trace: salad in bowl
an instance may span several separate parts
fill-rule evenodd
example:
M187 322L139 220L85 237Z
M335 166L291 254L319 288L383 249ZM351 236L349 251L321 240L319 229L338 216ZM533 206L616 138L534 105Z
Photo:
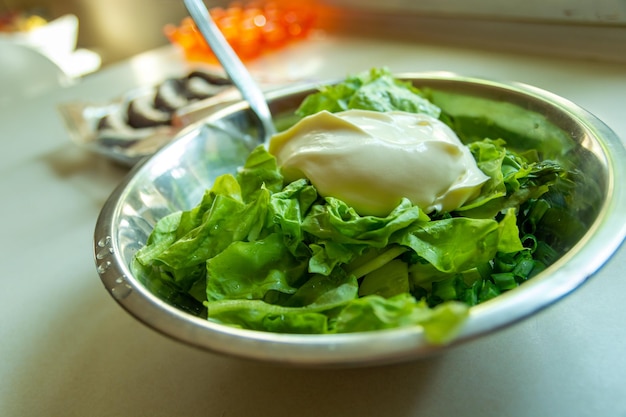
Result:
M125 297L115 297L137 317L165 333L210 350L272 361L323 364L379 362L414 357L507 325L547 306L583 283L622 242L624 233L597 227L600 217L613 215L606 210L607 192L614 180L606 171L602 146L583 146L582 140L596 134L600 143L613 133L593 117L588 125L561 108L570 104L539 90L444 75L420 78L396 76L384 68L376 68L321 87L307 88L269 98L280 131L265 144L254 142L254 128L244 103L223 109L136 168L104 207L96 232L97 250L113 253L116 280L106 267L100 275L109 290L125 285ZM605 239L604 252L574 275L569 274L597 239ZM126 217L123 231L118 221Z

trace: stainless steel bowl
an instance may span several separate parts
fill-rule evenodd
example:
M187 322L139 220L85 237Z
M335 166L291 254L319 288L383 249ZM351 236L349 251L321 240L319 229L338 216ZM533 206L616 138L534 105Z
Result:
M519 287L471 309L469 318L458 337L448 346L429 345L419 327L365 333L322 335L277 334L232 328L210 322L187 311L184 306L172 305L151 293L130 270L129 264L134 254L146 241L156 221L168 213L194 207L218 175L237 170L256 143L254 121L245 103L240 102L227 107L181 133L177 139L135 168L111 195L97 220L94 247L97 270L104 285L116 301L137 319L163 334L185 343L210 351L267 362L305 366L362 366L403 361L423 357L515 323L551 305L579 287L603 265L622 243L626 234L624 211L626 204L626 151L622 143L611 130L595 117L569 101L539 89L516 83L501 83L444 73L398 74L398 76L432 92L435 102L451 113L483 124L487 132L505 131L530 138L527 147L541 146L577 164L587 176L597 182L601 191L594 204L596 208L586 221L589 229L569 243L571 247L555 264ZM287 118L306 95L314 91L314 86L299 86L275 92L268 97L273 114L280 120Z

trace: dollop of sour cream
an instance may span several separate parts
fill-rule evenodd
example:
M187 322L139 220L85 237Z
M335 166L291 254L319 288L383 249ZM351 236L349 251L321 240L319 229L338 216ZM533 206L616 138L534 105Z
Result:
M405 197L426 212L454 210L477 196L488 177L479 169L469 150L449 127L437 119L427 115L397 111L391 112L378 112L363 110L350 110L336 113L324 111L305 117L290 128L272 137L269 144L269 150L276 158L286 180L291 181L301 178L307 178L323 197L334 197L344 201L362 215L387 216Z

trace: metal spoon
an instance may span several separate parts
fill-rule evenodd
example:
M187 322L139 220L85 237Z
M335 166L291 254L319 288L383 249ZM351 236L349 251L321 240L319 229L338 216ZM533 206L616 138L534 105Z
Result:
M184 0L184 3L190 15L200 32L211 48L213 52L229 77L240 92L242 96L249 104L250 108L259 120L263 131L264 144L267 144L268 140L276 131L272 120L272 116L262 91L255 82L243 64L225 38L213 20L203 1L201 0Z

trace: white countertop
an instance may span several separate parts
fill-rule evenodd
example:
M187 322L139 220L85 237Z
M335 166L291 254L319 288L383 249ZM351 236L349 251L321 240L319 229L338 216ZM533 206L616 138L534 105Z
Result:
M168 47L105 69L68 88L51 91L29 100L18 100L0 110L0 192L2 196L0 265L4 274L0 280L0 416L26 416L325 416L626 416L626 279L626 246L621 249L606 267L575 293L532 318L428 360L367 369L313 370L274 367L210 354L175 342L145 327L121 309L103 287L96 272L92 252L93 227L102 204L127 170L72 145L56 109L58 103L71 100L107 101L138 85L150 85L170 74L181 74L186 67ZM626 140L626 64L528 55L401 41L327 37L300 43L250 65L258 79L275 82L337 78L376 66L388 66L393 72L441 70L494 79L521 81L559 94L594 113Z

